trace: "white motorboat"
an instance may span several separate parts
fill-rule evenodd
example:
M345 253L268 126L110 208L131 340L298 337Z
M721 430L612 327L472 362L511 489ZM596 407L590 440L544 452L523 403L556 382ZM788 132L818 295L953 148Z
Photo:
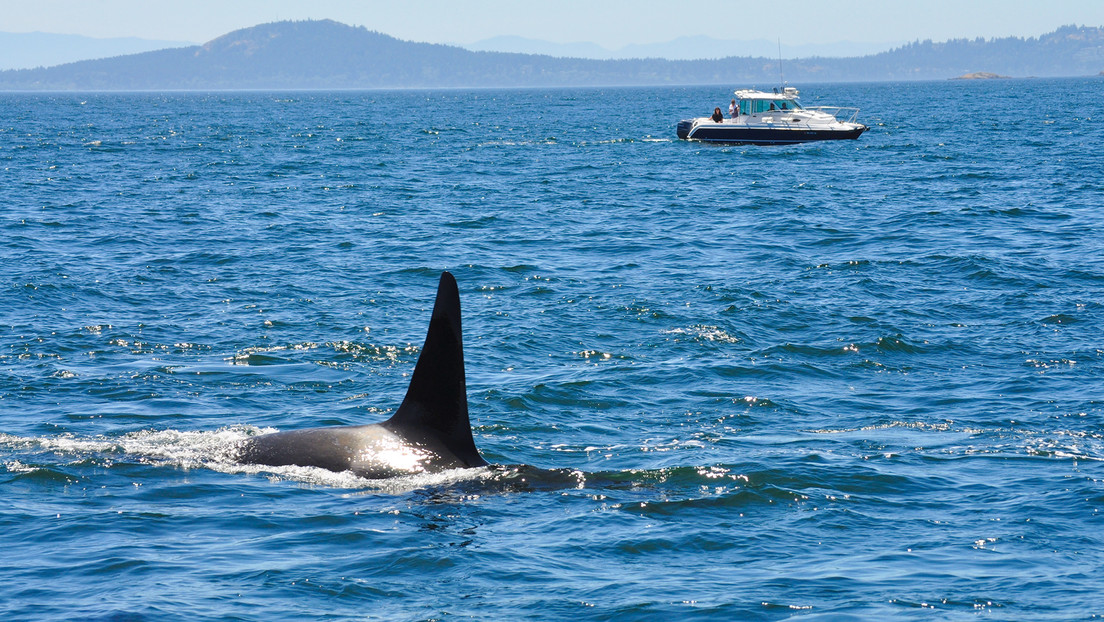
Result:
M857 139L868 127L856 121L859 109L831 106L804 107L798 101L799 90L786 86L782 91L767 92L754 90L735 90L737 106L735 113L728 116L715 112L713 116L682 120L677 124L678 138L708 142L767 145L800 143L826 140Z

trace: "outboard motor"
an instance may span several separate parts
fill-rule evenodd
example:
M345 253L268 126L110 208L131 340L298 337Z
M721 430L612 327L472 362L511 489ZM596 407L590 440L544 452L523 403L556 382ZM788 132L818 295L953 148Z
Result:
M677 134L679 139L687 139L694 124L694 120L681 120L677 126Z

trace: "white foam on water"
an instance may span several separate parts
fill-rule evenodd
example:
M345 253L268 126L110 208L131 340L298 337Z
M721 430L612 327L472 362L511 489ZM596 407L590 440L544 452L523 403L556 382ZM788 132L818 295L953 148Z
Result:
M82 437L67 435L35 437L21 437L0 433L0 447L23 451L52 452L62 459L62 464L75 464L97 457L108 463L130 459L155 465L191 469L202 468L229 474L261 475L274 482L289 481L315 486L364 490L387 493L398 493L430 487L441 487L484 478L491 474L489 469L455 469L432 473L422 473L383 479L363 478L350 471L336 472L317 467L253 465L236 462L237 447L244 440L257 435L277 432L275 428L262 428L254 426L230 426L211 431L145 430L128 433L117 437L104 436ZM39 468L28 463L41 462L41 456L33 460L17 458L1 463L8 472L28 472Z

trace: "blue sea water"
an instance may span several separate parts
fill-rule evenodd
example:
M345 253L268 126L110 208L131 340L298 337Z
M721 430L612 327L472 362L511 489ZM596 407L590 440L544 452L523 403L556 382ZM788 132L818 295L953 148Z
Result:
M857 141L780 147L702 145L675 139L674 124L728 102L731 87L298 93L0 94L0 499L0 617L4 620L576 620L1095 619L1104 614L1104 80L1073 79L805 85L804 103L857 106L871 130ZM455 273L462 294L469 397L475 440L494 468L379 481L305 468L242 466L230 459L235 442L266 430L380 422L398 405L418 356L441 269Z

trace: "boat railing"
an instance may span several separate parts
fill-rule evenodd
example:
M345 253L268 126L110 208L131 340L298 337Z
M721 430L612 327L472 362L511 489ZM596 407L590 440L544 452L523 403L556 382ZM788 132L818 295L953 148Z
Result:
M856 122L857 116L859 112L859 108L850 107L828 106L809 106L805 110L813 110L832 115L838 121L852 123Z

